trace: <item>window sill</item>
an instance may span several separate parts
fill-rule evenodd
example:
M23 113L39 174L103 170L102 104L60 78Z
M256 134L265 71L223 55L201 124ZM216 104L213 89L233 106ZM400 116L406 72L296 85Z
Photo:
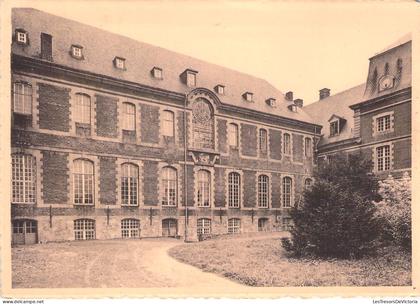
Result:
M372 136L378 136L392 133L395 131L392 129L389 130L383 131L378 132L380 131L377 131L372 134Z
M19 205L34 205L37 203L35 202L11 202L12 204Z
M133 205L127 204L121 204L121 207L139 207L139 205L137 204Z

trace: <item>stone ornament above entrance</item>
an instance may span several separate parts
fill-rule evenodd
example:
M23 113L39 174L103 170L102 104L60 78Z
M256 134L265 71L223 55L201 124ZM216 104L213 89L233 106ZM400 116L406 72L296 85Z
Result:
M208 153L196 151L192 151L188 153L192 158L194 162L195 165L214 166L214 165L219 158L219 155L211 153Z

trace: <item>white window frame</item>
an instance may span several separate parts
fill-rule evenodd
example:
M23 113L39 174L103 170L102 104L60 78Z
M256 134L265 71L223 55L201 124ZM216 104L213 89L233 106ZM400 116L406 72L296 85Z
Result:
M252 102L253 100L253 93L249 92L246 92L244 95L244 99L249 102Z
M152 73L153 77L157 79L163 79L163 70L161 68L155 67L154 66Z
M228 173L227 178L227 184L228 190L227 192L228 208L240 208L241 206L242 192L241 194L242 181L242 177L240 173L238 172L232 171Z
M221 95L224 95L224 91L225 87L222 85L217 85L216 88L216 92Z
M12 203L17 204L31 204L36 203L36 159L33 155L21 153L13 153L12 156Z
M125 218L121 220L121 236L123 239L126 238L139 238L140 236L140 220L132 218Z
M76 123L86 124L87 125L91 125L92 101L90 95L83 93L79 92L75 94L74 113L73 118Z
M79 59L83 58L83 48L79 46L75 45L72 45L71 48L71 52L72 56Z
M121 197L121 205L126 206L139 206L139 169L138 165L131 163L123 163L121 166L121 178L120 183L121 189L120 187Z
M207 170L203 169L200 169L197 173L197 206L200 207L211 207L212 203L212 194L211 196L212 191L211 178L212 180L211 172ZM203 177L205 176L206 178Z
M14 113L17 113L27 115L32 115L32 109L33 89L31 84L23 81L15 81L13 85L13 109Z
M260 174L257 178L257 198L258 208L269 208L270 196L270 178L268 175L264 174Z
M161 205L169 207L176 207L178 203L178 171L174 168L170 166L166 166L161 169L162 190L162 194ZM174 174L174 176L171 175Z
M95 165L93 161L86 159L82 158L78 158L73 160L73 205L95 205ZM78 188L79 184L77 182L79 179L81 182L81 189ZM86 202L86 196L90 196L88 195L92 196ZM82 198L77 198L75 197L81 195ZM80 162L80 168L76 165Z
M92 240L96 239L96 221L93 219L82 218L84 219L78 219L74 220L74 232L75 240Z
M164 110L162 113L162 135L168 137L174 137L175 135L175 115L173 111L168 110Z
M239 234L241 231L241 219L239 218L231 218L229 219L228 220L228 234Z
M258 132L258 134L259 150L260 154L267 154L268 152L268 132L266 129L262 128L260 128Z
M235 148L239 147L239 125L235 123L229 123L228 126L228 143L230 147L235 147Z
M198 218L197 221L197 235L211 235L211 219L209 218Z
M282 151L284 155L288 156L292 155L292 134L290 133L284 132L283 135L283 151ZM288 143L286 146L286 138L289 138Z
M378 114L372 117L372 129L373 136L376 136L393 132L394 130L394 111L388 111L390 112L386 112ZM386 117L389 117L389 121L387 125L385 121L381 121L386 119Z
M20 30L16 30L16 41L23 44L27 44L28 42L27 36L28 38L27 32L22 31Z
M282 199L282 208L292 208L294 204L293 203L293 183L294 185L293 178L290 176L283 176L281 181ZM290 187L288 191L285 190L287 190L286 188L287 184L285 184L286 179L287 180L290 180Z
M125 70L126 66L125 62L125 58L117 57L115 57L114 60L114 64L117 69Z
M136 108L135 104L128 102L123 102L122 107L123 116L122 119L122 128L123 130L132 131L136 131Z
M392 148L391 144L387 144L383 145L380 145L375 147L374 152L375 150L375 168L377 172L384 172L392 170L393 160L392 162L393 157Z

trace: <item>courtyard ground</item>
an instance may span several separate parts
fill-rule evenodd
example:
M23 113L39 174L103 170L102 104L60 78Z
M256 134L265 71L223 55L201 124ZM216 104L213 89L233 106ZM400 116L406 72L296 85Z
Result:
M298 259L288 258L281 246L280 234L272 234L262 238L241 238L225 237L221 239L204 241L199 243L183 244L170 249L168 254L181 261L196 266L204 271L219 274L244 284L252 286L274 286L278 287L287 286L406 286L411 285L411 256L396 248L386 248L375 257L366 258L358 260L316 259Z
M168 256L167 252L169 248L182 244L182 240L162 239L87 241L80 241L20 246L12 248L12 288L123 288L164 287L197 288L232 290L241 290L244 286L222 277L210 273L206 273L194 267L179 262Z

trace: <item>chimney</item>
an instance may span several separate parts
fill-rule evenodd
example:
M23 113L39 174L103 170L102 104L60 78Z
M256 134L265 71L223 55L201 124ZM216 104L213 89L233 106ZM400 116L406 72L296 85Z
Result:
M319 90L319 99L321 100L330 96L330 89L326 88L322 88L324 89Z
M300 108L304 107L303 106L303 100L301 99L295 99L294 102L294 104Z
M291 101L293 101L293 93L292 91L288 91L285 95L286 100Z

